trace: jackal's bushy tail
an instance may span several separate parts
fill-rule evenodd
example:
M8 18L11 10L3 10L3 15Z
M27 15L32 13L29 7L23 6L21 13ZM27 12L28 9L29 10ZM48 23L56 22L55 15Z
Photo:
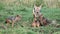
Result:
M52 20L52 23L50 24L55 24L53 25L57 24L57 21L56 20Z

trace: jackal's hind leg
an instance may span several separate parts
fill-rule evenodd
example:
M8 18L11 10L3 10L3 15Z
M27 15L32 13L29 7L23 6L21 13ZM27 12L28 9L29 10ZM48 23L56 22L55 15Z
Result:
M9 25L11 21L10 20L6 20L7 26Z
M45 18L43 21L44 26L45 25L47 25L47 22Z

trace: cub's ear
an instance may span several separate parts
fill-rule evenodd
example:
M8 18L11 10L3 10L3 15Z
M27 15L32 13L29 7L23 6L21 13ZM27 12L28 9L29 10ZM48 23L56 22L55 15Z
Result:
M42 4L38 7L42 7L44 5Z
M36 8L37 7L34 3L34 8Z

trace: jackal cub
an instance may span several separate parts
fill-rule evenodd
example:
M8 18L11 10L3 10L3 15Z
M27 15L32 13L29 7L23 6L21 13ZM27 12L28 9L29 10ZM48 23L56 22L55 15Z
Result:
M7 23L7 27L11 22L12 24L12 28L14 25L14 23L20 20L21 20L21 16L17 15L16 16L12 16L7 18L6 19L5 23Z

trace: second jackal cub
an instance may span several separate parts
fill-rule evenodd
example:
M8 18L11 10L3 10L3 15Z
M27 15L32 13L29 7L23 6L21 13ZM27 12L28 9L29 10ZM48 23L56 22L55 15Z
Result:
M7 23L7 27L11 22L12 24L12 28L14 25L14 23L20 20L21 20L21 16L18 15L14 16L16 17L12 16L8 18L7 17L5 23Z

